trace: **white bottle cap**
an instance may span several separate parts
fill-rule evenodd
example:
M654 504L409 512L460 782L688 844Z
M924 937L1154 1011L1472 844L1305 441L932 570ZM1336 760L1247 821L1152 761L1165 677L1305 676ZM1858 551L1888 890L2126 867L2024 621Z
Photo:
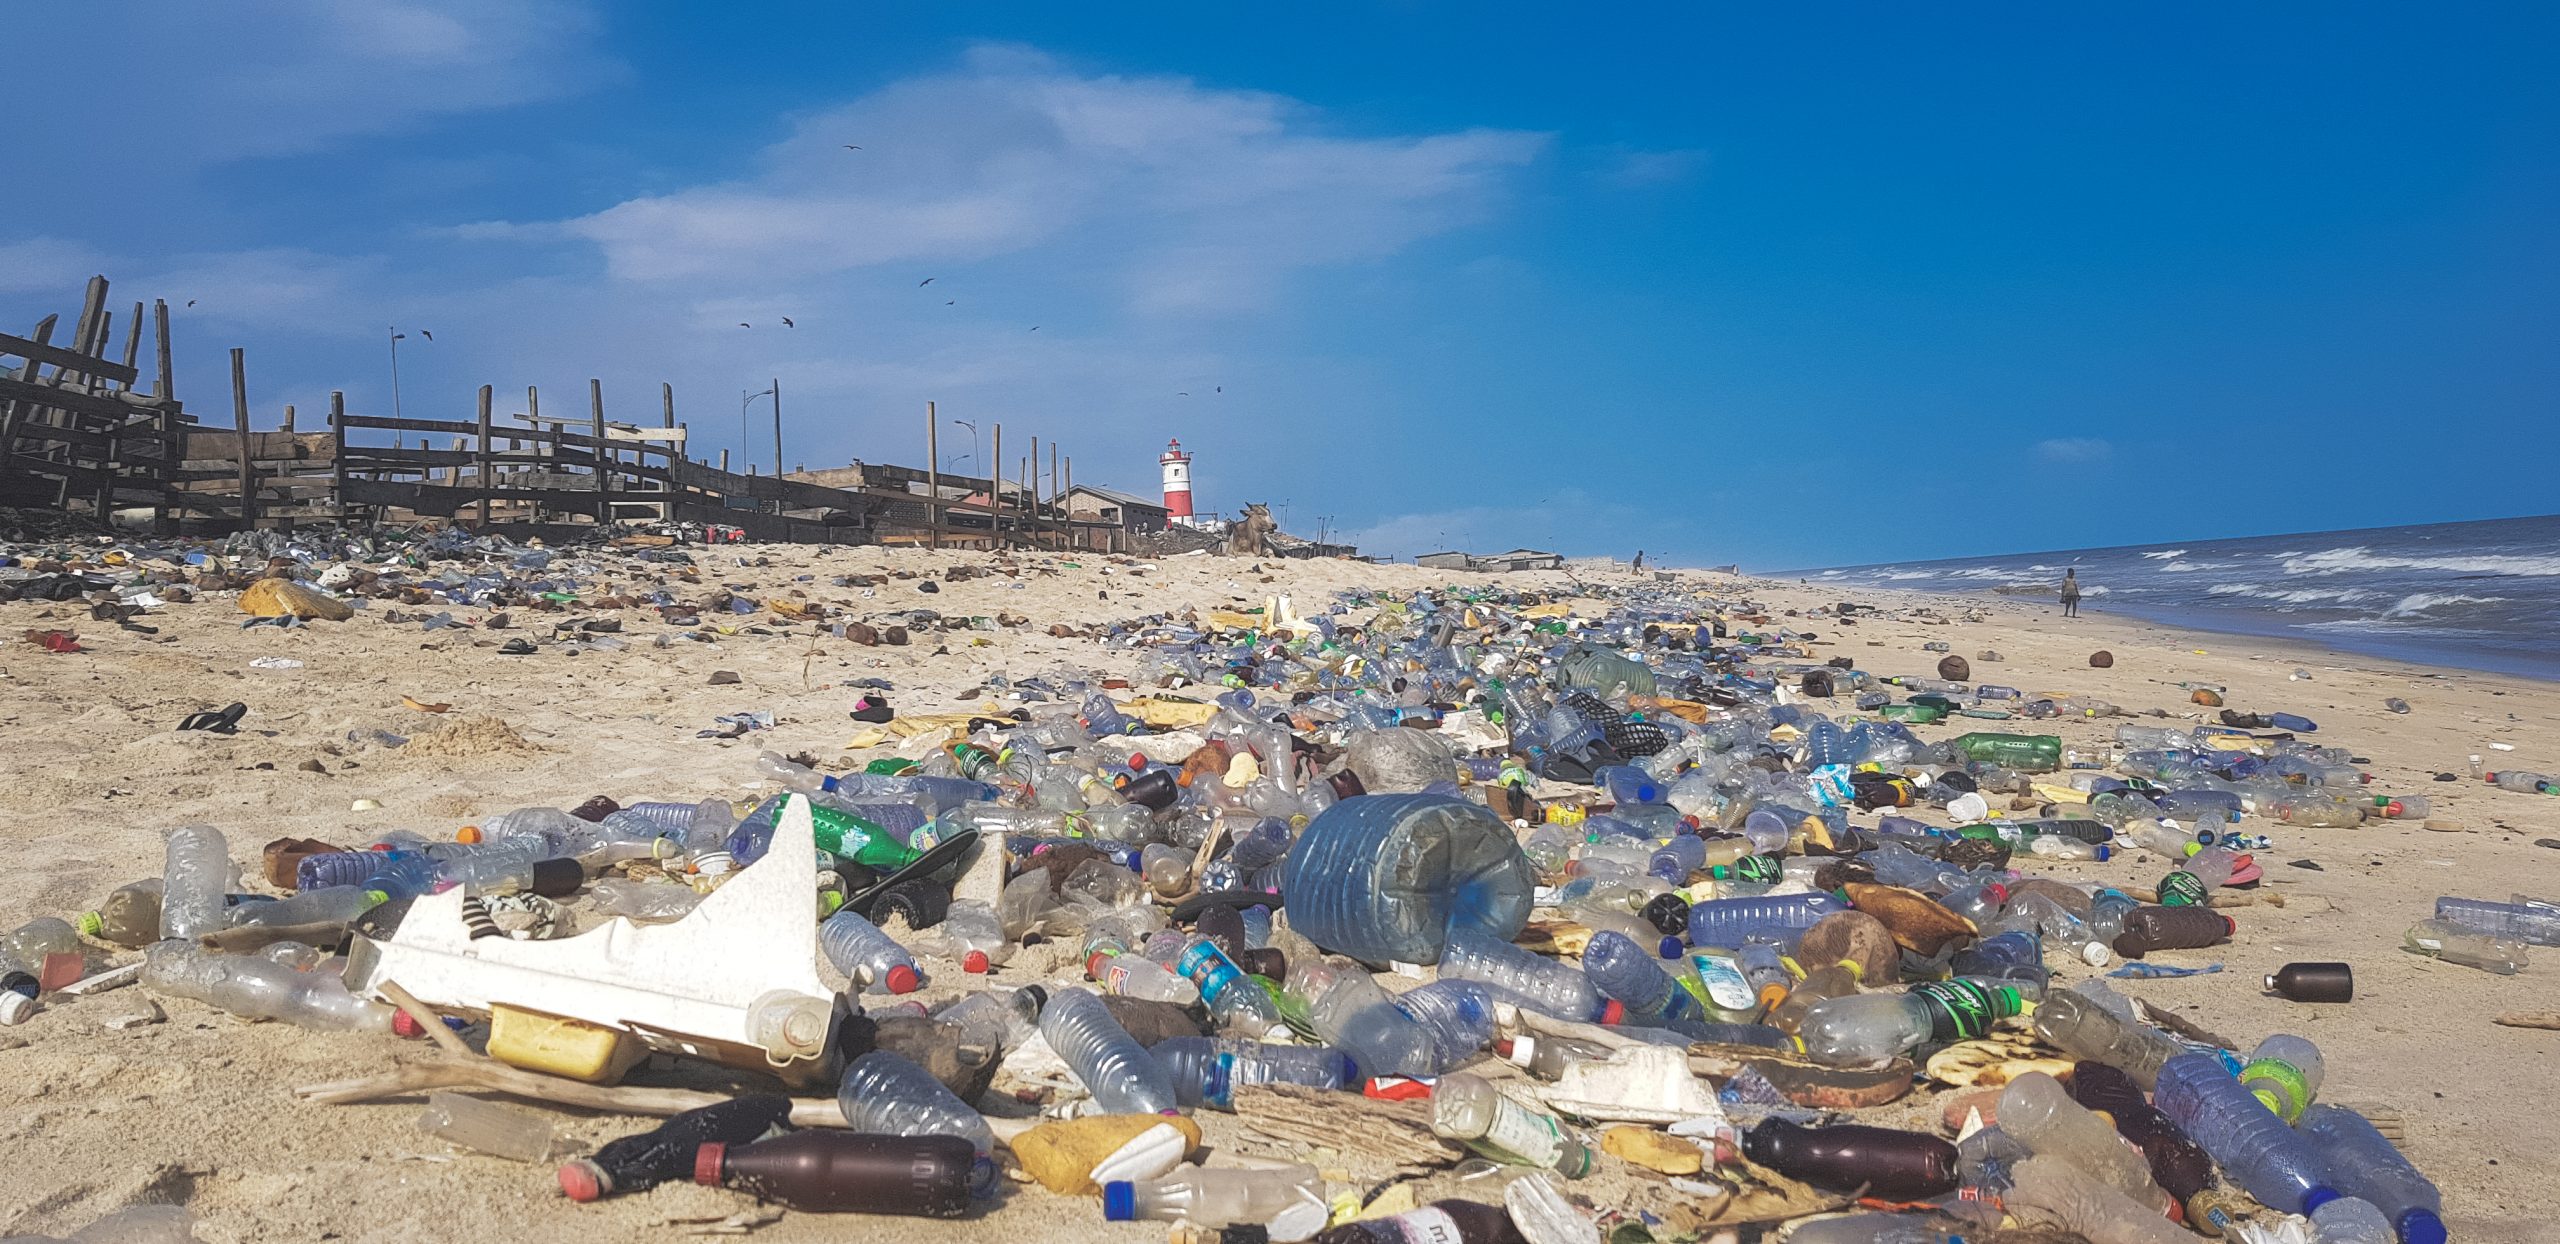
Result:
M36 999L32 996L11 990L0 990L0 1025L14 1026L23 1022L34 1014L37 1008Z

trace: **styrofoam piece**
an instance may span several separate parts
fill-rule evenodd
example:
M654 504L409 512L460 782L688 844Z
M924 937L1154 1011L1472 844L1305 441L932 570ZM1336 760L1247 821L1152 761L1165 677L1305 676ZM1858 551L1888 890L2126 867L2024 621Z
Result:
M1549 1106L1596 1120L1667 1124L1701 1116L1722 1114L1721 1105L1690 1070L1685 1047L1637 1045L1617 1051L1609 1059L1576 1063L1567 1068L1563 1077L1540 1093Z
M462 917L464 895L460 887L418 898L389 941L359 938L350 957L348 985L359 993L380 998L385 983L397 983L428 1005L483 1012L496 1003L632 1032L653 1049L739 1065L814 1072L825 1058L836 999L816 971L816 850L808 800L796 794L787 799L768 852L674 922L641 926L621 917L578 936L540 941L472 937Z

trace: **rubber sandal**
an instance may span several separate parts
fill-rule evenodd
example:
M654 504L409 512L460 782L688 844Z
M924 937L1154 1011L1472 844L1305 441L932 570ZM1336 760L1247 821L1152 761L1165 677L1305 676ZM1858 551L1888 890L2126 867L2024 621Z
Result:
M238 724L249 709L245 703L236 702L219 711L202 711L189 715L176 728L181 731L202 731L226 735L236 733Z

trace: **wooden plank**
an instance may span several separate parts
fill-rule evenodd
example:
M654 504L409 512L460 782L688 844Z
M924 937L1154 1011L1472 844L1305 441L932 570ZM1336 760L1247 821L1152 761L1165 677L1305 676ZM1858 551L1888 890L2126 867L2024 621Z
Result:
M53 380L38 382L0 376L0 398L13 398L34 408L48 408L106 419L120 424L135 417L154 414L158 408L156 400L132 393L100 392L61 387Z
M121 375L110 373L110 378L116 380L126 388L132 388L138 381L139 374L136 367L144 310L144 306L139 300L133 304L121 366Z
M491 522L495 480L492 465L491 421L493 396L493 386L483 385L478 392L476 437L479 456L477 471L479 521L484 527Z
M254 525L257 520L254 460L251 450L251 432L245 377L245 350L234 346L230 354L234 415L238 437L240 458L238 466L241 507L244 525Z
M612 519L610 498L611 488L611 469L609 451L603 447L607 444L604 408L600 379L590 378L590 395L592 434L597 447L594 486L596 492L594 516L599 525L610 525Z
M173 399L173 372L168 310L165 300L155 300L154 311L155 343L155 396L165 402Z
M347 476L347 467L342 424L345 417L344 392L332 390L328 418L332 471L332 497L343 497Z

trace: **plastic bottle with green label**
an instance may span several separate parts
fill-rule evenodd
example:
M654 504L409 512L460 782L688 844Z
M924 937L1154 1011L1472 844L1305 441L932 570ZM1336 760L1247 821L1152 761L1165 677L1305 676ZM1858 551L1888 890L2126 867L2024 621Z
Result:
M2023 772L2049 772L2060 768L2062 761L2062 742L2058 736L1975 732L1958 736L1951 741L1952 746L1971 760L1992 763Z
M2323 1079L2325 1062L2317 1046L2307 1038L2288 1034L2274 1034L2261 1041L2239 1072L2239 1082L2287 1123L2295 1122L2314 1099Z
M1482 1155L1498 1162L1552 1169L1572 1180L1589 1174L1595 1165L1592 1150L1552 1115L1526 1107L1508 1097L1480 1076L1457 1072L1440 1078L1432 1091L1433 1131L1441 1137L1460 1141Z

